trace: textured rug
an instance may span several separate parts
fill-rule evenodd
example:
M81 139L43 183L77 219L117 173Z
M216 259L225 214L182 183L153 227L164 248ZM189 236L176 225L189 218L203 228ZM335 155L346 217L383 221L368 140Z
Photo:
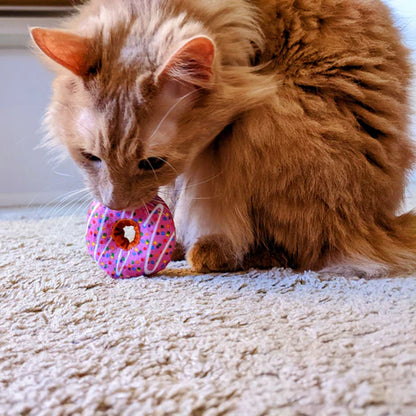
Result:
M28 220L0 221L0 415L355 415L416 415L416 277L374 280L347 280L341 276L326 276L310 272L299 274L280 269L229 274L193 275L184 262L174 263L157 277L115 281L104 275L86 254L83 239L86 218L69 219L62 217L40 221Z

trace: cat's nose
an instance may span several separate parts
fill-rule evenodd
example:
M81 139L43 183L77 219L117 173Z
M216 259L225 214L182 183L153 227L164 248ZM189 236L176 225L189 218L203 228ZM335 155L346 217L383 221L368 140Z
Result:
M103 205L104 205L109 208L109 209L118 211L125 210L128 206L128 202L118 198L111 197L109 198L104 198Z
M118 211L122 211L124 208L121 204L107 203L106 202L105 206L110 209L113 210Z
M101 190L101 197L103 205L113 210L121 211L126 209L129 205L129 199L125 197L123 193L119 190L114 189L113 185L109 185L103 190Z
M110 200L110 201L104 204L104 205L112 210L121 211L126 209L128 205L127 204L116 201L114 201Z

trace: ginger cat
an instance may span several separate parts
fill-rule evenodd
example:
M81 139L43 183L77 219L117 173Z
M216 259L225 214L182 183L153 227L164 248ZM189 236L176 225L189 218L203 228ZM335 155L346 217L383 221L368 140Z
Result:
M284 266L300 270L326 270L370 277L406 273L416 268L416 223L414 214L396 215L403 197L406 178L415 156L408 129L410 111L408 97L411 69L408 52L402 44L387 7L378 0L91 0L83 5L59 30L32 28L33 40L57 73L47 120L53 143L63 145L84 172L92 194L112 209L136 208L160 192L174 212L180 246L176 257L183 255L197 272L230 271L252 267Z

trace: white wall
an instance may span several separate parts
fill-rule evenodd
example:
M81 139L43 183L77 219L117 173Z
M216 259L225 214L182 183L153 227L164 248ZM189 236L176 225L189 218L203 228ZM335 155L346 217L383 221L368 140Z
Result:
M36 149L42 138L40 123L50 96L50 86L52 78L29 53L23 50L0 50L0 77L1 81L0 112L0 206L8 206L33 203L44 203L70 190L82 187L80 177L72 163L67 162L59 166L54 166L47 154L45 149Z
M382 0L391 7L397 25L403 34L406 45L411 49L416 68L416 0ZM415 80L412 94L413 108L415 109L411 131L412 131L413 139L416 140L416 78ZM411 178L412 184L412 194L414 194L416 190L416 171L415 169Z
M411 47L416 51L416 4L415 0L382 0L391 7L396 18L396 22L404 34L407 43Z
M27 48L28 38L27 26L40 24L49 26L54 24L54 20L40 19L40 23L21 19L8 19L0 18L0 206L26 205L30 204L45 203L69 191L83 187L79 172L69 160L57 167L45 149L37 149L43 136L41 129L41 121L50 98L53 75L47 71L43 67Z
M42 139L41 120L50 99L52 74L47 72L27 48L28 38L27 26L53 26L55 21L48 19L36 19L36 20L0 18L0 206L26 205L30 203L46 203L60 195L83 186L81 176L70 160L59 166L55 167L44 149L36 149ZM405 35L407 44L416 51L416 0L384 0L394 9L398 24Z

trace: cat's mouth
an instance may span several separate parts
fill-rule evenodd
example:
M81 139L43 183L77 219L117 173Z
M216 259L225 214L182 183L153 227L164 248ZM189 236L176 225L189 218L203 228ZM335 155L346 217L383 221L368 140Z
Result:
M101 204L110 209L116 211L133 211L145 205L153 200L158 195L159 187L153 186L152 188L144 189L136 189L132 186L130 189L116 188L112 185L106 185L103 187L93 188L92 193Z
M142 198L137 202L130 202L132 201L124 202L110 201L107 203L101 201L103 205L104 205L108 208L115 211L133 211L145 205L151 201L157 196L157 192L156 192L148 197Z
M112 210L117 211L133 211L139 208L144 205L150 201L147 201L143 203L131 204L126 205L124 204L104 204L106 207Z

